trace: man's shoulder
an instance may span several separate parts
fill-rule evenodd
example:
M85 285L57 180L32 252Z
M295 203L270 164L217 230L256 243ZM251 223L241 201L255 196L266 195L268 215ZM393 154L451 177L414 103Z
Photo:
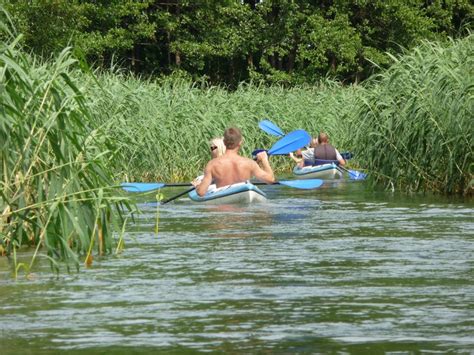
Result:
M251 165L256 164L256 161L252 159L245 157L239 156L240 160L238 160L242 163Z

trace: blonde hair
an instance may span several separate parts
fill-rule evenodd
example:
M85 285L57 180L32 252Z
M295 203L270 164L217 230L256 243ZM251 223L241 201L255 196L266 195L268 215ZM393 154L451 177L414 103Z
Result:
M242 141L242 137L240 129L236 127L231 127L227 129L226 129L224 133L224 142L225 146L229 149L233 149L237 147L241 142Z
M226 151L226 148L224 144L223 137L217 137L210 140L210 146L211 146L215 145L217 148L217 155L218 157L223 155Z

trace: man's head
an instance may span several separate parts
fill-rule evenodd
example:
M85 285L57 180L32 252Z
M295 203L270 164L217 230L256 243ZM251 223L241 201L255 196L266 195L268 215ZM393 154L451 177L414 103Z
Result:
M237 148L240 144L242 140L241 130L235 127L231 127L227 129L226 129L224 133L224 145L225 145L227 149L233 149Z
M321 144L327 143L329 142L329 138L327 134L323 132L320 132L318 136L318 143Z
M314 148L316 147L318 143L318 139L317 137L313 137L310 142L310 148Z

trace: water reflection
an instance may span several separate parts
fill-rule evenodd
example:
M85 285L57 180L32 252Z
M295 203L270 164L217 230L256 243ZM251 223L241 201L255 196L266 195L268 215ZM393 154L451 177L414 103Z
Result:
M474 258L473 203L425 196L411 197L364 189L362 184L340 183L313 191L300 191L272 186L264 188L269 200L262 204L234 206L205 206L191 203L185 199L159 207L159 233L154 234L157 205L142 203L143 214L135 222L129 221L124 254L97 259L92 268L83 270L78 274L61 274L58 279L52 277L47 262L38 263L35 280L12 281L9 276L1 279L0 333L3 353L17 353L23 346L40 353L67 350L84 350L89 353L122 352L129 348L168 352L218 351L235 353L256 352L330 352L366 353L370 350L391 352L471 352L474 348L472 336L474 300L474 285L472 281L472 262Z

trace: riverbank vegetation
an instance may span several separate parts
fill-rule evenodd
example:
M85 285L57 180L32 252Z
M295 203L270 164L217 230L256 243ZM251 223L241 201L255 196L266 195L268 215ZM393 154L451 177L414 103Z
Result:
M427 191L449 194L472 194L473 144L472 128L474 35L444 44L427 42L399 58L393 58L395 65L361 85L347 86L329 80L314 86L289 87L242 84L233 92L221 87L213 87L176 78L153 82L115 74L102 74L99 81L104 84L104 92L97 86L89 87L90 102L93 110L108 126L114 141L121 145L126 158L116 169L126 178L133 180L171 181L193 178L204 166L209 157L207 145L209 139L222 134L224 128L233 123L242 128L245 136L243 153L247 155L256 147L270 147L276 140L258 129L258 121L268 117L286 132L301 128L313 134L321 130L328 132L334 145L341 150L351 150L355 155L354 163L368 171L375 183L410 192ZM291 166L291 159L271 158L279 173L288 172Z
M117 158L120 153L114 143L96 121L83 94L83 89L72 73L77 71L74 60L68 50L64 50L52 61L42 64L18 49L18 37L8 25L8 18L5 14L1 35L5 40L0 47L0 77L2 90L0 97L1 116L0 123L0 253L11 255L17 247L30 246L36 249L29 265L20 265L29 270L33 264L40 246L45 247L50 260L63 259L70 265L79 265L80 254L90 263L93 249L100 255L112 249L112 216L121 216L115 212L123 201L111 187L114 183L111 160ZM15 264L15 273L19 266Z
M474 140L473 118L474 106L474 35L445 45L427 42L397 60L392 67L372 79L373 83L366 83L367 88L357 102L357 112L350 118L352 150L356 151L365 168L372 172L375 180L408 191L434 191L447 194L473 194L474 154L473 150Z
M254 148L271 146L276 140L258 129L258 121L267 118L275 122L286 132L301 128L313 134L321 130L328 131L332 142L342 151L349 150L356 154L352 164L367 171L373 182L407 191L425 191L449 194L472 194L473 144L472 133L474 36L443 42L426 42L400 56L391 56L392 66L358 85L346 85L334 79L296 85L270 84L266 81L250 80L233 87L212 85L209 80L192 81L188 74L178 71L167 77L144 78L119 68L90 70L84 59L67 48L45 61L20 46L22 35L15 33L8 16L4 14L1 28L0 69L1 90L0 99L0 253L13 255L16 247L29 246L35 249L31 267L40 247L44 246L52 261L62 259L77 265L82 261L90 262L92 253L103 254L113 250L114 230L119 226L122 206L131 207L116 186L123 181L188 181L200 173L209 158L208 139L220 135L231 123L241 127L245 137L243 154L248 156ZM291 159L276 156L271 162L279 174L289 172Z

